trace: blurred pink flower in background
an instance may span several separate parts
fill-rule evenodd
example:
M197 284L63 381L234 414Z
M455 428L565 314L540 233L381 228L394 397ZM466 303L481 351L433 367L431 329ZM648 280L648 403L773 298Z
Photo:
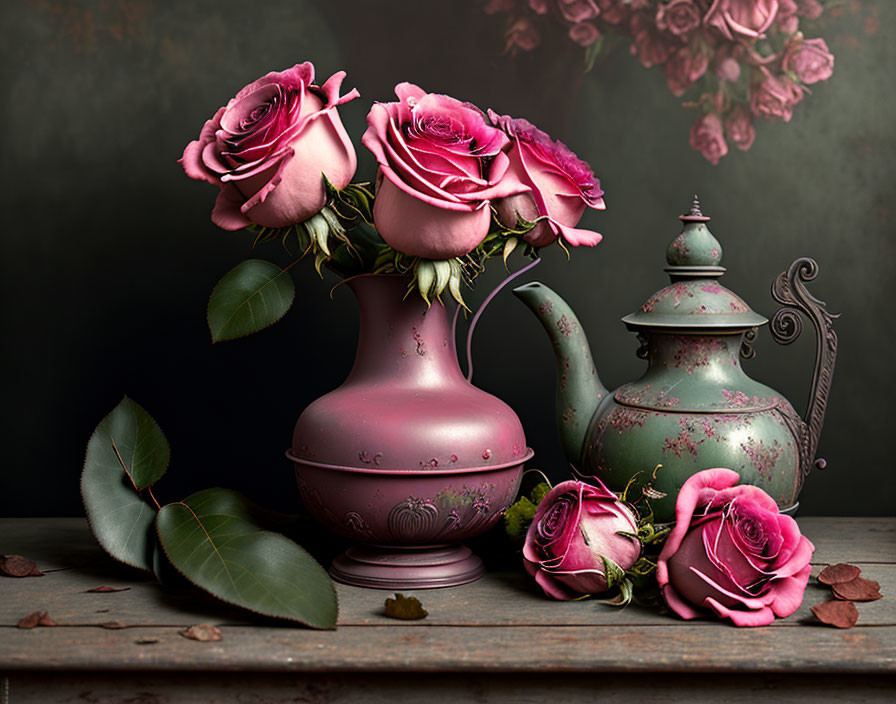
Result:
M701 153L711 164L717 164L720 158L727 154L728 148L724 138L722 123L718 115L714 113L707 113L696 121L690 131L690 146Z
M724 122L725 132L728 137L739 149L744 150L749 149L756 137L752 116L749 110L743 105L736 105L726 117Z
M590 22L581 22L570 26L569 35L571 39L582 46L589 46L595 42L601 35L595 25Z
M829 79L833 73L834 57L823 38L804 40L801 36L790 43L782 61L782 67L784 71L793 71L802 83L809 85Z
M786 122L791 120L793 108L803 97L803 90L787 76L774 76L768 73L762 82L752 87L751 109L755 115L768 119L780 119Z

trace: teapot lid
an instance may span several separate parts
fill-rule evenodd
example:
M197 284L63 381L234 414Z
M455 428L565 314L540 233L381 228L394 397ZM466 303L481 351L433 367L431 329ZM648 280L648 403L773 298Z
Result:
M711 219L702 213L696 195L688 213L678 217L683 223L682 232L671 242L666 251L667 266L663 269L669 274L672 283L654 294L635 312L621 319L631 329L656 328L669 328L679 331L686 329L707 329L735 332L750 329L766 323L767 319L753 311L745 301L717 281L727 270L721 266L722 247L706 226Z

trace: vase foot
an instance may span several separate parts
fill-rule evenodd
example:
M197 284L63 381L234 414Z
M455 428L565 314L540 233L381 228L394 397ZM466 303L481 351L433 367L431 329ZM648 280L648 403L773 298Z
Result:
M477 580L485 573L483 562L464 545L417 547L394 547L363 545L355 545L334 560L329 571L331 577L337 581L355 586L384 589L423 589L456 586Z

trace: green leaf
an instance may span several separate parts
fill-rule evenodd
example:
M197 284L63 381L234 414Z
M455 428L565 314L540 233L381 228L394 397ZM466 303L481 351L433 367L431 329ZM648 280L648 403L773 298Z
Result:
M315 628L335 628L338 611L335 590L326 572L306 551L281 534L261 529L256 507L236 493L220 489L208 489L192 495L183 501L163 507L156 518L157 533L166 555L175 568L197 586L224 601L263 615L299 622Z
M616 563L611 559L605 556L601 556L604 565L608 588L610 588L617 584L622 582L625 578L625 571Z
M139 491L158 480L166 470L170 455L169 445L159 426L143 408L126 396L98 425L88 443L81 479L81 492L89 524L100 545L114 558L134 567L148 571L152 570L152 525L156 511L141 498Z
M261 260L248 260L239 264L222 278L212 292L208 306L207 320L214 342L234 339L247 336L271 325L280 319L289 310L295 295L294 283L285 270L269 262Z

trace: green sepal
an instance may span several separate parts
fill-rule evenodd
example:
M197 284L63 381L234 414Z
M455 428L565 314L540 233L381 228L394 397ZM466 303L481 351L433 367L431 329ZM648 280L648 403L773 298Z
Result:
M611 558L601 555L601 559L604 565L608 589L611 588L625 579L625 571L614 561Z

